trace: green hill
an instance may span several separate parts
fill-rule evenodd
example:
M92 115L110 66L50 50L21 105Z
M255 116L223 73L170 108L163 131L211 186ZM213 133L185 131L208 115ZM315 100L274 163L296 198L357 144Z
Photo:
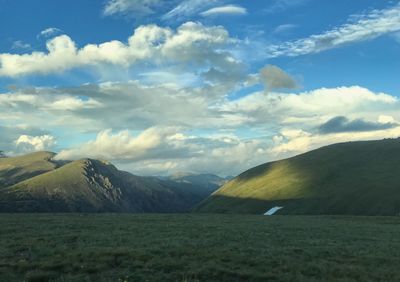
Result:
M226 184L197 206L196 212L240 213L261 214L274 207L284 207L276 214L342 214L365 215L400 215L400 139L386 139L379 141L374 141L343 143L324 147L292 158L264 164L251 169L241 174Z
M85 159L64 164L51 162L54 153L37 153L35 154L13 158L7 158L7 169L13 165L13 169L1 170L3 177L3 188L0 188L0 211L5 212L184 212L189 210L210 194L199 193L198 187L194 188L191 184L181 183L150 177L144 177L136 176L124 171L120 171L111 164L96 160ZM8 171L13 171L12 177L8 178L6 171L11 175Z
M55 155L55 153L49 152L38 152L22 156L6 158L0 158L0 187L6 187L40 174L53 170L59 166L56 162L52 161L52 159Z

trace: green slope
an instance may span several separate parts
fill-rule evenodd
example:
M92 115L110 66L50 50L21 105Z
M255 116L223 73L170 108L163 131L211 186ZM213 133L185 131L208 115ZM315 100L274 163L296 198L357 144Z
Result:
M126 212L183 212L188 211L208 195L200 195L189 186L169 181L163 181L157 178L135 176L127 172L120 171L110 164L101 161L89 159L85 159L68 163L56 169L50 170L39 175L21 181L11 186L0 189L0 211L5 212Z
M53 156L54 157L55 153L49 152L38 152L22 156L6 158L0 158L0 187L6 187L40 174L53 170L59 166L56 162L52 161Z
M226 184L199 205L194 211L201 212L246 213L262 214L273 207L278 206L284 207L277 214L343 214L366 215L400 215L400 139L387 139L389 140L344 143L328 146L288 159L264 164L246 171Z

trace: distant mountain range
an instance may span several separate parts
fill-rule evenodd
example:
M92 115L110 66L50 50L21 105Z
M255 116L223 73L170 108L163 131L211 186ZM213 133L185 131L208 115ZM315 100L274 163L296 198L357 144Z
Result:
M230 177L222 178L216 175L212 174L199 174L180 172L164 177L159 178L169 180L171 181L181 183L191 184L200 188L210 194L214 192L218 188L223 185L228 181L234 177Z
M168 212L189 212L193 207L223 184L225 180L213 175L196 175L190 174L162 178L137 176L127 172L121 171L109 163L97 160L89 159L67 162L54 161L55 152L38 152L18 157L0 158L0 212L155 212L159 213Z
M288 159L267 163L248 170L230 181L197 206L195 212L214 213L233 213L262 214L274 208L273 212L277 214L307 214L311 215L326 214L371 215L400 215L400 139L386 139L378 141L354 142L331 145Z
M230 180L209 174L178 173L170 176L158 177L143 177L119 170L110 163L92 159L59 162L54 160L55 154L50 152L39 152L17 157L0 157L0 212L108 212L161 213L194 212L209 213L280 214L305 214L312 215L325 214L372 215L400 215L400 139L385 139L387 140L342 143L324 147L291 158L264 164L251 169Z

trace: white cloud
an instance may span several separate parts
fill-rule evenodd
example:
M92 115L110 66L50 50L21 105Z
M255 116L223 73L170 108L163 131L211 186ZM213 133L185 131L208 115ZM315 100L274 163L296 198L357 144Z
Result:
M242 116L244 124L251 125L255 128L263 128L267 131L272 132L278 128L287 127L309 131L314 129L321 124L334 117L339 116L345 116L350 119L355 119L362 118L368 120L377 120L379 116L383 114L393 116L396 120L400 120L400 116L398 112L400 106L400 102L397 97L382 93L375 93L361 87L356 86L352 87L341 87L328 89L324 88L297 94L284 94L273 92L266 95L262 92L252 94L237 100L228 102L221 105L221 111L228 113L234 113L234 117Z
M202 0L184 0L178 5L167 13L162 17L165 20L170 20L181 21L189 18L196 15L201 11L209 7L220 4L222 2L219 0L210 0L206 1Z
M50 27L48 28L47 28L41 31L37 37L41 37L48 38L53 36L62 32L62 30L58 28L54 27Z
M400 30L400 3L390 8L382 10L373 10L367 14L355 15L351 16L349 22L343 25L320 34L310 36L310 37L267 47L267 54L269 57L292 56L296 56L320 52L326 50L353 43L376 38L383 35L392 33Z
M225 175L238 173L255 165L295 154L324 145L342 141L397 137L399 127L381 127L376 124L399 124L400 116L399 110L400 102L396 97L383 93L376 93L358 86L316 90L297 94L271 92L267 95L262 92L257 92L230 102L224 95L227 88L219 85L198 87L179 86L172 84L144 85L137 81L122 83L105 83L98 85L86 85L74 88L46 88L24 89L0 95L0 123L9 125L0 129L2 150L13 151L12 147L7 147L7 142L12 143L22 135L33 136L56 135L51 132L63 132L62 138L75 138L73 148L66 148L60 154L59 158L76 158L87 157L107 159L125 169L140 174L158 174L178 171L213 172ZM336 116L345 116L349 121L362 120L367 124L374 124L370 131L333 133L321 133L319 127ZM45 125L48 132L28 129L39 124ZM26 127L14 132L12 124L25 123ZM35 148L26 141L28 147L19 147L19 151ZM96 138L91 137L93 133L97 134Z
M41 136L48 135L48 131L39 129L39 128L25 124L15 124L13 125L0 125L0 151L4 151L8 155L14 155L18 152L15 141L18 140L21 135L36 136ZM0 119L3 121L4 123L4 119Z
M377 140L387 138L400 138L400 127L396 127L390 129L366 132L359 132L355 133L353 132L337 133L322 135L300 130L293 132L283 130L280 134L275 137L275 140L280 140L270 150L271 155L275 155L275 158L280 158L292 156L296 154L302 153L324 146L337 143L355 141Z
M127 131L123 131L113 134L111 130L106 130L99 133L95 139L75 148L62 151L55 157L59 159L77 159L85 157L89 157L114 161L124 168L143 174L159 174L170 173L174 171L186 171L209 172L209 168L213 167L215 173L226 175L232 173L239 173L242 168L258 164L265 155L265 143L257 140L241 140L233 135L226 135L210 136L206 138L187 135L178 131L176 127L154 127L145 130L138 135L134 136Z
M63 128L68 131L68 127L72 127L76 130L85 132L89 130L97 132L105 128L111 128L119 130L127 128L138 130L158 125L165 126L175 125L189 127L200 127L206 125L210 127L217 127L221 125L219 114L213 106L224 97L229 87L220 84L195 88L171 84L149 85L144 85L137 81L131 81L124 83L106 83L99 85L86 85L79 87L67 89L63 88L59 89L41 88L20 90L0 95L0 121L5 121L17 123L26 120L26 115L30 116L28 121L34 124L45 124L49 127ZM232 127L236 124L233 120Z
M274 31L273 32L277 34L281 33L285 33L298 27L296 26L298 25L292 24L283 24L278 26L274 29Z
M385 115L380 115L378 119L378 122L384 124L388 124L388 123L392 124L395 123L395 119L391 116Z
M88 66L98 66L106 64L118 65L126 68L136 63L145 61L149 64L157 65L162 63L167 64L182 64L189 61L193 64L203 64L208 63L212 60L223 63L229 59L228 54L220 50L230 41L228 32L222 26L206 27L199 23L188 22L178 27L176 31L167 28L163 28L156 25L147 25L138 27L129 39L127 44L116 40L99 44L89 44L78 50L74 41L66 35L62 35L49 40L46 45L48 52L33 52L29 54L0 54L0 76L6 76L13 77L32 74L45 74L65 71L72 68Z
M142 158L146 158L146 153L154 154L154 150L161 145L162 141L175 133L174 128L149 128L137 136L133 136L127 131L122 131L114 135L110 129L102 131L98 134L96 139L85 144L75 149L71 149L62 151L57 155L57 159L76 159L84 157L100 158L104 159L121 161L126 160L136 160Z
M377 120L380 115L392 116L396 120L400 119L398 111L400 104L396 97L382 93L376 93L360 87L344 87L328 89L324 88L298 94L270 92L267 96L262 92L252 94L233 101L227 101L225 95L229 88L219 85L194 88L169 84L152 86L144 85L137 81L124 83L105 83L98 86L90 85L67 89L40 88L21 90L12 93L0 95L0 120L9 124L27 122L32 126L45 123L48 127L63 128L68 131L70 127L79 132L97 132L105 128L140 130L156 126L177 126L196 129L239 129L247 126L270 129L282 126L301 126L305 124L314 127L336 116L345 116L350 119L363 118L369 120ZM26 120L26 114L31 117Z
M234 5L224 5L226 6L215 7L201 13L199 14L205 17L211 16L222 15L246 15L247 13L247 9L240 6Z
M155 9L162 4L162 0L109 0L106 4L103 11L104 15L108 16L118 14L129 15L129 14L137 16L144 16L155 13Z
M86 100L79 99L78 97L59 97L61 98L55 100L52 102L46 104L43 108L52 109L50 110L67 111L75 111L88 109L101 108L104 106L99 102L91 98Z
M40 151L46 150L50 149L55 145L56 141L55 137L48 135L37 136L21 135L16 141L15 139L15 143L19 151L23 152Z
M25 43L22 41L18 40L18 41L13 42L11 49L15 49L19 50L17 49L24 50L31 49L31 45L27 43Z

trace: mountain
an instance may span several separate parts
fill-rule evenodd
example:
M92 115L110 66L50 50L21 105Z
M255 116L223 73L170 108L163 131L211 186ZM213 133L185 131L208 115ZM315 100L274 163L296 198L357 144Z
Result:
M168 180L163 180L153 177L141 177L119 170L111 164L98 160L86 159L65 163L53 162L54 153L46 152L41 152L20 157L1 159L0 173L2 182L0 190L0 211L5 212L183 212L188 211L210 194L201 193L190 184L180 183Z
M180 172L169 176L165 179L175 182L179 183L190 184L200 189L204 193L211 194L221 186L227 182L227 179L218 176L213 174L197 174Z
M248 170L230 181L223 186L195 208L195 212L215 213L238 213L261 214L275 207L284 207L275 213L280 214L308 214L312 215L325 214L380 215L400 215L400 139L384 139L386 140L343 143L328 146L288 159L267 163Z
M27 155L9 158L4 157L0 158L0 188L12 185L19 182L30 178L43 173L56 169L60 165L51 159L55 156L55 153L49 152L38 152Z

